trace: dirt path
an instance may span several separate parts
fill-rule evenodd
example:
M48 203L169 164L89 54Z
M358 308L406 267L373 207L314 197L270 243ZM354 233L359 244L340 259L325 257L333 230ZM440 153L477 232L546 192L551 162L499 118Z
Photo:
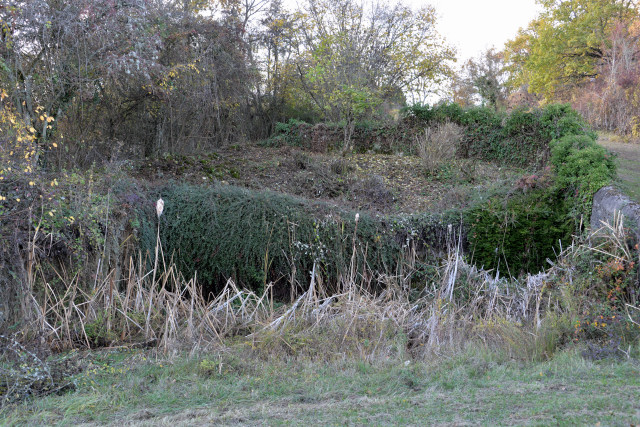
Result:
M620 180L619 185L623 191L636 201L640 201L640 140L634 140L627 142L618 141L612 136L600 134L598 141L600 144L618 155L618 176Z

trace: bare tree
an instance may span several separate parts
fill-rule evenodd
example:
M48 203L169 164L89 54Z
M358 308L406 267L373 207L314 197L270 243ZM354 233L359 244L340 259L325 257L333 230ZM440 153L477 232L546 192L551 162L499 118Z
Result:
M504 67L503 58L503 54L492 48L482 53L477 59L469 59L463 66L459 74L454 81L454 96L459 103L463 104L472 105L478 103L492 108L495 110L505 108L508 95L508 91L505 85L507 78L507 73Z

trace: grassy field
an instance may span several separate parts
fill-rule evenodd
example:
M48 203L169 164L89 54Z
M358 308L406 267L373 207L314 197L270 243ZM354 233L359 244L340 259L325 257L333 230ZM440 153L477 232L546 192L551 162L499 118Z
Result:
M623 191L636 201L640 201L640 141L636 140L625 141L618 137L609 134L601 133L599 136L598 142L605 147L618 155L617 161L618 167L619 186Z
M157 358L144 351L105 351L88 354L72 353L62 356L69 359L82 359L87 364L84 372L72 378L77 385L75 391L25 402L19 405L5 407L0 413L3 425L53 425L57 424L112 425L385 425L393 424L431 425L522 424L545 425L636 425L640 423L640 363L636 360L612 361L591 361L583 359L577 350L565 350L548 362L526 363L504 359L486 352L467 352L456 357L437 356L429 363L399 360L368 363L358 360L324 363L305 361L259 361L240 352L202 354L197 357L181 356Z

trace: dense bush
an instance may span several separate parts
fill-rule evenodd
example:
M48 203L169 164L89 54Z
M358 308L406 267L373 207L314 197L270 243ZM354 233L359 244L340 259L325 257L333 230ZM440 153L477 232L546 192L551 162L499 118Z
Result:
M568 135L551 142L551 162L555 168L556 174L556 185L568 193L575 195L577 212L588 216L590 214L593 194L602 187L610 183L617 173L613 155L604 148L598 145L590 135Z
M0 334L8 328L29 320L34 308L30 295L40 296L50 292L65 292L73 281L85 290L99 282L109 271L115 284L120 280L121 269L127 257L136 253L135 242L131 237L130 208L143 203L143 186L127 177L120 168L112 167L108 169L92 169L81 174L76 172L47 173L39 169L34 173L27 175L21 170L10 169L0 180L0 270Z
M498 269L501 273L516 276L523 272L536 272L544 267L546 259L555 259L561 245L565 246L570 242L574 224L569 215L570 203L560 192L544 188L518 193L505 198L495 197L471 209L466 216L469 229L469 239L474 262L488 269Z
M336 209L323 204L313 204L277 193L252 191L231 186L202 187L183 185L170 185L162 190L161 194L166 203L160 226L160 236L166 257L173 256L185 277L192 277L197 270L198 281L209 291L218 291L228 277L252 289L259 289L271 280L279 283L277 289L281 297L289 295L289 284L292 278L307 286L314 261L323 283L329 288L336 283L339 275L348 273L355 247L356 272L368 274L394 274L406 250L411 247L428 256L444 248L449 223L457 224L461 219L450 215L431 215L378 219L362 213L356 223L354 212ZM141 215L140 234L141 245L146 254L153 255L155 246L156 228L152 214Z
M513 275L523 271L535 271L543 267L546 258L553 258L554 252L560 249L560 245L569 243L579 224L589 217L595 192L612 181L616 174L613 156L605 149L597 144L590 133L582 134L568 134L551 142L551 167L541 174L522 177L517 193L494 198L473 208L468 217L471 245L474 249L476 262L492 268L507 264ZM554 126L547 127L558 133L577 131L571 122L559 119Z
M307 123L296 119L290 119L285 123L280 122L276 123L273 135L268 139L264 141L262 145L269 146L285 146L302 147L302 127L309 128L312 126Z
M433 128L450 121L464 128L456 151L458 157L488 160L514 166L542 168L549 159L549 141L569 135L587 135L595 139L594 134L580 115L567 105L553 104L542 109L532 110L517 109L509 113L502 113L483 107L463 108L456 103L432 106L415 105L405 109L403 119L394 124L369 122L357 124L352 135L353 148L359 152L371 151L386 153L400 151L413 154L419 154L416 138L424 134L425 129ZM265 145L290 145L318 151L318 149L333 150L342 146L344 137L343 124L312 125L294 120L277 124L274 134ZM319 145L318 140L324 141Z
M543 166L549 158L549 142L567 135L587 135L595 139L595 135L580 115L567 104L553 104L537 110L529 110L517 109L509 113L500 113L488 108L476 107L465 109L456 104L441 104L433 107L418 105L407 108L405 112L409 121L414 125L428 126L434 123L451 121L465 127L465 133L458 152L462 157L472 157L520 166Z

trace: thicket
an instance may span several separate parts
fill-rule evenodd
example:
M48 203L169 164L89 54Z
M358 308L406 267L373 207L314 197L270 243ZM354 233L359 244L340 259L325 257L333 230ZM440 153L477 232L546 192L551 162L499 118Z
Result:
M578 113L565 104L553 104L540 109L527 110L517 109L507 113L496 111L486 107L478 107L464 108L456 103L432 106L415 105L406 109L406 118L413 127L422 127L431 126L435 123L453 122L463 127L465 131L458 148L458 156L476 158L529 168L542 168L549 158L549 142L569 134L585 134L595 139L596 135Z
M456 156L463 158L474 158L492 161L502 164L530 168L543 168L550 156L549 142L570 134L585 134L595 139L596 135L582 117L567 104L553 104L540 109L527 110L517 109L507 113L484 107L464 108L455 103L446 103L433 106L423 105L414 105L406 108L401 119L396 123L374 122L362 122L355 125L352 136L354 150L360 152L372 151L382 153L404 152L417 155L416 137L424 133L425 129L449 122L457 124L463 128L463 134L456 146ZM278 123L272 136L263 143L267 145L289 145L316 151L338 150L342 147L345 123L312 124L292 119L285 123Z
M515 276L523 271L534 272L544 267L546 259L553 260L563 247L571 242L573 234L581 232L580 226L589 220L594 192L613 181L616 173L613 155L597 144L590 134L569 134L550 142L551 153L550 166L540 173L524 176L518 183L517 190L502 197L495 197L473 208L468 212L469 238L476 262L488 268L499 268Z
M217 185L206 187L172 184L158 192L166 202L164 213L160 219L160 237L165 255L173 258L185 277L191 277L197 272L198 281L210 292L218 292L229 278L254 290L261 290L270 282L277 282L276 293L282 298L297 293L298 284L306 289L315 264L316 280L322 283L326 290L338 291L335 286L341 276L356 272L371 271L370 282L379 274L395 275L400 270L407 254L416 251L423 255L422 260L433 260L431 266L424 265L425 270L437 266L436 256L446 250L446 241L450 223L453 230L459 230L460 214L419 215L408 217L377 218L362 212L356 220L356 213L319 203L313 203L274 192L260 192L229 186ZM148 212L141 215L139 237L142 251L152 257L156 241L156 224L150 219L154 216Z
M119 282L124 259L137 253L135 241L131 235L135 222L131 216L133 206L144 203L144 191L138 182L134 184L121 170L90 170L83 174L73 172L56 174L45 173L41 171L28 175L12 169L0 178L0 207L0 297L0 330L10 329L30 320L34 313L31 301L22 297L32 293L40 297L50 292L65 293L72 281L86 292L101 278L111 272L114 283Z
M547 259L554 260L563 245L569 244L575 228L574 220L569 216L571 203L559 192L544 188L530 191L526 193L522 192L504 197L495 197L471 209L467 214L470 244L473 259L476 264L485 268L498 270L503 275L517 276L523 272L536 272L544 268Z

